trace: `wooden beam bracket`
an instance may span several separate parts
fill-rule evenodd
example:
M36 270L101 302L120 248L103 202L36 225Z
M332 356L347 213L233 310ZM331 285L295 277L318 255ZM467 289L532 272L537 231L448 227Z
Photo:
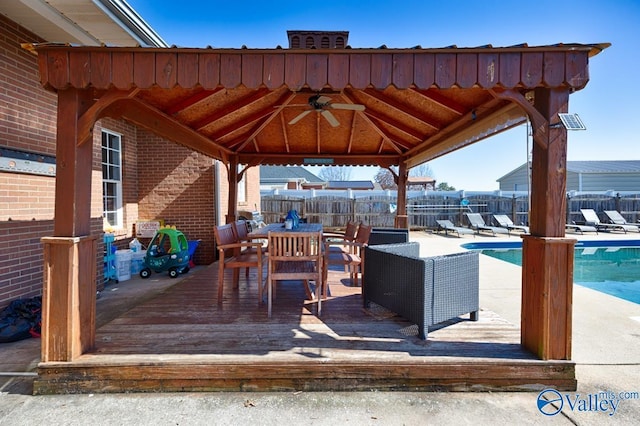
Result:
M96 121L100 119L103 113L113 102L124 99L131 98L137 94L139 90L137 88L130 91L111 91L102 96L89 107L78 119L78 135L77 146L79 147L85 143L92 140L93 136L93 128Z
M534 141L544 148L546 148L548 143L548 137L545 135L548 133L549 123L547 119L528 101L524 95L517 91L512 89L501 91L490 89L487 91L497 99L503 99L512 101L522 108L527 114L532 124L533 134Z

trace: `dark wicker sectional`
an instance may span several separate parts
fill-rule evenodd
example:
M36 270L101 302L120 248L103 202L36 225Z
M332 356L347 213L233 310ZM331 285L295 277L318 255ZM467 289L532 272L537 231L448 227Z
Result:
M373 302L396 313L418 325L420 338L427 339L428 327L470 312L473 321L478 320L479 302L479 254L475 252L466 252L423 258L419 258L419 243L415 242L367 246L365 253L365 266L363 283L364 303L367 308Z

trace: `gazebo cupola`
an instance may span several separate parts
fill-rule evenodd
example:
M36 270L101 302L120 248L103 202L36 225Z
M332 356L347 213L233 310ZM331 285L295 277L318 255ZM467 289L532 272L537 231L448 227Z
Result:
M318 48L325 49L329 48L334 49L343 49L347 47L349 31L315 31L289 30L287 33L289 41L289 49L297 49L302 48L309 49Z

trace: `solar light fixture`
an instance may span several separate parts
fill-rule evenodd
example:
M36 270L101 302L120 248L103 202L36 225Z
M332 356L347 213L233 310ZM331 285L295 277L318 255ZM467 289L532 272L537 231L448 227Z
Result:
M577 114L559 113L558 116L560 119L562 124L566 130L586 130L586 127ZM555 126L556 127L561 123L557 123Z

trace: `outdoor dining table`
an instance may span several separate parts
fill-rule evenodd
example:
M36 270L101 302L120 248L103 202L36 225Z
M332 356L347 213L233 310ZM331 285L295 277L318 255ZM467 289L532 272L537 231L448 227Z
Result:
M267 238L269 232L275 231L280 232L284 231L287 232L322 232L323 228L322 224L318 223L300 223L299 226L293 229L285 229L285 223L273 223L267 225L264 227L253 230L249 235L253 238Z

